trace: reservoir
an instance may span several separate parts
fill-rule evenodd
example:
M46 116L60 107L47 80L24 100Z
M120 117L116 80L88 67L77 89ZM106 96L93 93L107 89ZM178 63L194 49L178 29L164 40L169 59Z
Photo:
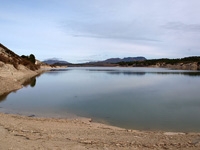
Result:
M71 67L63 69L56 69L45 73L37 77L31 78L24 83L24 88L6 95L0 96L0 112L7 113L12 113L21 115L58 118L70 118L76 116L92 118L91 120L129 129L148 130L182 131L187 132L200 132L200 72L194 71L173 70L160 68L141 68L105 67Z

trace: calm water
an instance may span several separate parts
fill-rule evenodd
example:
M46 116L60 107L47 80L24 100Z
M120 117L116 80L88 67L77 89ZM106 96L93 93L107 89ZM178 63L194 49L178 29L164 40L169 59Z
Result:
M24 84L24 88L5 96L6 95L0 97L0 112L10 113L42 115L43 116L55 117L60 117L64 118L69 117L69 114L75 114L79 116L92 118L97 121L103 122L121 127L136 129L153 130L182 131L191 131L200 132L200 72L195 72L150 68L70 68L48 72L38 77L31 79Z

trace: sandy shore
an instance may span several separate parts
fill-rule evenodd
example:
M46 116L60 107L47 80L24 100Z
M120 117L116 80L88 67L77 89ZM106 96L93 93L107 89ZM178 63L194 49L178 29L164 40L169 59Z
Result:
M60 119L38 118L28 117L16 115L6 114L0 113L0 150L14 149L15 150L40 149L65 150L76 149L80 150L89 149L106 149L110 150L121 149L167 149L179 149L183 150L194 149L200 149L200 133L177 133L173 132L153 131L144 131L128 130L93 122L89 119L80 118L78 119ZM11 66L3 66L8 68L6 69L4 68L0 70L0 94L10 92L21 88L24 81L31 77L35 76L43 72L43 69L36 72L27 71L22 68L21 67L21 71L16 70Z
M128 130L119 128L97 123L93 123L90 119L76 119L72 120L62 119L35 118L34 118L15 115L3 114L0 113L0 141L1 139L0 149L18 149L22 150L33 149L64 149L68 150L73 149L112 149L165 149L179 149L183 150L194 149L200 149L200 133L186 133L164 132L159 132Z

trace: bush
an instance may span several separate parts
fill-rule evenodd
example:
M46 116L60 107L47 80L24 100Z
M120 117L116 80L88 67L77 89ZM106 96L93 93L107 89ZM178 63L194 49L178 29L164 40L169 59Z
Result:
M21 57L33 63L34 65L36 60L34 55L32 54L29 56L22 55Z
M24 58L21 59L23 60L19 63L25 66L31 70L35 71L35 70L39 69L39 66L34 64L28 60Z
M10 59L9 61L9 58L4 56L5 55L0 54L0 61L4 62L5 63L9 63Z
M31 70L35 71L36 70L40 68L38 65L36 65L24 58L18 59L14 57L14 58L7 57L2 54L0 54L0 61L4 62L6 64L11 64L17 69L18 69L18 65L21 64L25 66Z
M18 62L16 58L10 59L10 58L5 56L2 54L0 54L0 61L4 62L6 64L12 64L17 70L18 68Z
M34 65L36 60L34 55L32 53L29 57L29 59Z

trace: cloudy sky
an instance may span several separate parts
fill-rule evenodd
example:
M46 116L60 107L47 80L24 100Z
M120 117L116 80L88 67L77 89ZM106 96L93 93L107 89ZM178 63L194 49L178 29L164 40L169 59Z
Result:
M39 60L44 60L48 58L58 58L75 63L106 59L112 57L144 56L149 59L156 58L177 58L198 55L200 55L200 0L0 0L0 42L19 55L23 54L28 55L32 52Z

